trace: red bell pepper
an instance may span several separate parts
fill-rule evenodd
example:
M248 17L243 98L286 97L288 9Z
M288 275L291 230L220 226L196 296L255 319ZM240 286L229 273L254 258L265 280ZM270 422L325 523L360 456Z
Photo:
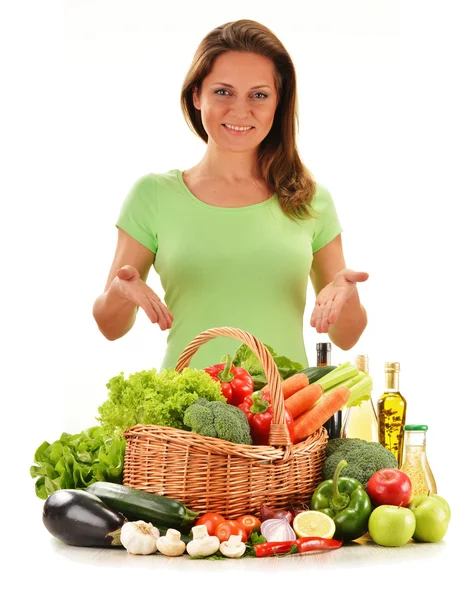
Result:
M254 445L269 445L269 441L270 427L273 420L273 410L270 401L270 393L267 391L262 394L258 392L248 395L239 407L247 416L250 427L252 440ZM289 432L291 443L294 441L294 421L292 416L289 411L285 409L286 424Z
M220 383L222 392L226 399L228 404L238 406L245 398L249 394L253 393L254 385L251 375L244 368L232 366L232 356L226 356L227 362L218 364L205 368L204 371L211 375L212 379Z
M254 545L250 554L259 557L275 556L288 554L330 550L340 548L343 541L318 537L308 537L304 538L299 538L295 540L278 542L270 542Z

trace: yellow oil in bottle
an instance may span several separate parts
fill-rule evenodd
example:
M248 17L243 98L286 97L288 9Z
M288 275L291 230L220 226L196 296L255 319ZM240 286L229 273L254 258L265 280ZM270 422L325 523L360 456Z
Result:
M408 475L412 484L412 496L427 494L437 494L437 489L436 482L428 461L426 449L426 432L429 428L425 425L406 425L404 429L406 434L405 453L404 460L400 469Z
M402 465L404 448L404 428L406 417L407 402L403 395L399 392L399 377L400 365L397 363L385 363L385 391L379 399L377 403L378 413L378 432L379 442L394 454L397 460L398 466Z

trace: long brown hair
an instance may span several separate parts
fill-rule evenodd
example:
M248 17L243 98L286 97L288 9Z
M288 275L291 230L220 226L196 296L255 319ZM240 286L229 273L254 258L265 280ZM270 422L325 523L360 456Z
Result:
M259 146L257 163L260 175L269 187L277 193L281 207L285 214L292 219L314 217L310 204L315 193L316 185L312 175L302 162L299 156L296 143L296 132L299 126L295 68L289 54L279 39L265 26L255 21L245 19L227 23L217 27L205 36L199 45L183 84L181 92L181 108L189 128L207 144L208 135L203 126L200 113L194 106L192 94L195 87L200 90L203 81L211 71L216 58L227 51L251 52L273 60L278 102L272 127L269 133Z

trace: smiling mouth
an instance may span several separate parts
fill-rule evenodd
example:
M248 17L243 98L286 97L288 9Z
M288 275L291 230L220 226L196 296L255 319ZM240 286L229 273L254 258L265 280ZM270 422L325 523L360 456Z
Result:
M223 127L230 132L236 134L246 134L252 131L255 128L252 126L247 127L249 128L234 128L239 126L236 126L230 127L226 124L222 124Z

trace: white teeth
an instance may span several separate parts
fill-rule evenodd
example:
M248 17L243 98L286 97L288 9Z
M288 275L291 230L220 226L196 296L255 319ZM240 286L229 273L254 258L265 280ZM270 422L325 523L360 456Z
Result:
M225 126L231 129L238 131L246 131L252 128L253 127L238 127L232 126L228 124L225 124Z

